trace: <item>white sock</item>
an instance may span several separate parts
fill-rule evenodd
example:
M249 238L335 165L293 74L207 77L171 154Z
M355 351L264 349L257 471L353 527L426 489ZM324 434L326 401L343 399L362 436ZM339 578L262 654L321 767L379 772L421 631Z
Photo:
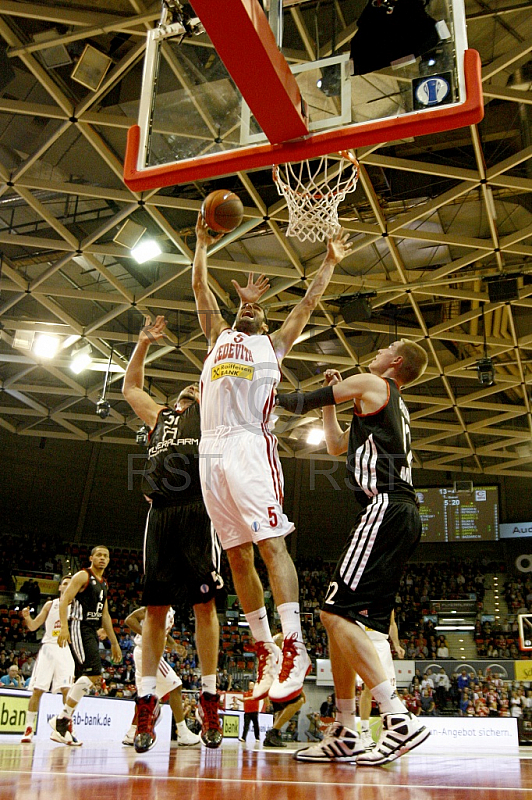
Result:
M387 680L374 687L371 691L374 698L379 706L381 714L390 713L406 713L407 709L403 703L399 698L395 689L391 684L389 680Z
M279 605L277 608L280 618L284 638L287 638L295 633L296 635L296 641L303 644L303 639L301 627L300 606L298 602L289 602Z
M37 714L37 712L33 712L27 711L26 714L26 727L30 727L35 730L35 721Z
M201 688L202 694L206 692L215 696L216 692L216 673L211 675L202 675L201 680Z
M66 718L71 719L75 708L70 706L65 703L65 704L62 711L59 716L63 718Z
M364 732L369 732L369 720L361 720L361 731Z
M351 730L355 731L356 719L356 698L349 698L347 699L336 699L336 705L337 711L335 720L345 727L349 728Z
M182 722L176 723L176 724L178 735L181 735L185 733L188 729L185 720L180 721Z
M130 737L134 737L136 733L137 726L132 724L129 729L126 735L126 736Z
M270 629L266 610L264 606L256 610L245 614L246 619L249 624L251 633L256 642L264 642L273 643L273 638Z
M139 695L142 697L149 695L156 694L156 676L144 676L141 678Z

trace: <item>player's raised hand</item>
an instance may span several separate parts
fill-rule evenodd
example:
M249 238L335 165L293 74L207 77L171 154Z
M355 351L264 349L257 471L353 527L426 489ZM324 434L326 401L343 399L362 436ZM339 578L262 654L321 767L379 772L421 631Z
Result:
M336 264L340 263L345 257L352 253L352 246L348 241L350 233L340 229L334 236L329 239L327 243L327 254L326 258Z
M249 273L247 285L244 287L240 286L236 279L231 281L240 298L242 303L255 303L261 298L270 287L269 280L264 275L260 275L255 282L253 273Z
M29 607L25 607L21 610L21 614L24 620L28 620L30 617L30 612Z
M197 242L202 245L209 246L214 244L217 242L223 237L224 233L216 234L210 234L208 226L200 211L198 215L195 231L196 229Z
M324 386L334 385L340 383L342 379L341 373L337 370L333 369L327 369L324 374Z
M145 323L139 335L139 342L147 341L151 344L156 342L163 338L166 334L165 333L166 321L164 315L158 315L152 324L150 317L145 317Z

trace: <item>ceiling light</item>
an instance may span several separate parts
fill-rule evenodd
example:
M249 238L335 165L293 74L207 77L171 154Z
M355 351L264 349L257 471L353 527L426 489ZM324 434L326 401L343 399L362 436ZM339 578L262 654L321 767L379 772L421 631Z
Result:
M54 357L59 347L60 342L60 338L57 336L46 334L40 334L36 337L33 349L34 354L42 358L50 359Z
M113 237L113 242L130 249L135 247L147 229L143 226L128 218Z
M309 430L307 436L306 440L308 444L313 445L318 445L323 441L324 435L323 429L314 427Z
M150 239L146 239L131 250L131 253L139 265L149 260L154 258L162 253L162 251L159 245L155 240Z
M112 59L89 44L87 44L74 69L71 74L72 79L93 91L98 90L112 62Z
M20 330L15 332L13 339L13 347L17 349L26 350L31 350L32 346L34 340L35 332L30 330Z
M72 352L72 359L70 367L75 374L79 374L92 363L92 351L89 343L85 343Z

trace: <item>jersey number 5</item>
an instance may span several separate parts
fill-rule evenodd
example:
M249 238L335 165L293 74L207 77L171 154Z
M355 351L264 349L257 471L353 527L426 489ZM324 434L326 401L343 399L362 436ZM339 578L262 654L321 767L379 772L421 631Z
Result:
M268 507L268 515L269 523L271 528L277 527L278 523L278 517L276 512L275 507Z

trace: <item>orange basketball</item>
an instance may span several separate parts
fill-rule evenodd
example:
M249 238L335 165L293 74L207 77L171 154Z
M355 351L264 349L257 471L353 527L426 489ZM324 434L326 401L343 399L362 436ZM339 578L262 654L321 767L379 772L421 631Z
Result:
M212 192L204 199L201 209L201 213L209 228L216 233L226 233L232 231L239 226L242 221L244 208L240 198L232 192L227 190L217 190Z

